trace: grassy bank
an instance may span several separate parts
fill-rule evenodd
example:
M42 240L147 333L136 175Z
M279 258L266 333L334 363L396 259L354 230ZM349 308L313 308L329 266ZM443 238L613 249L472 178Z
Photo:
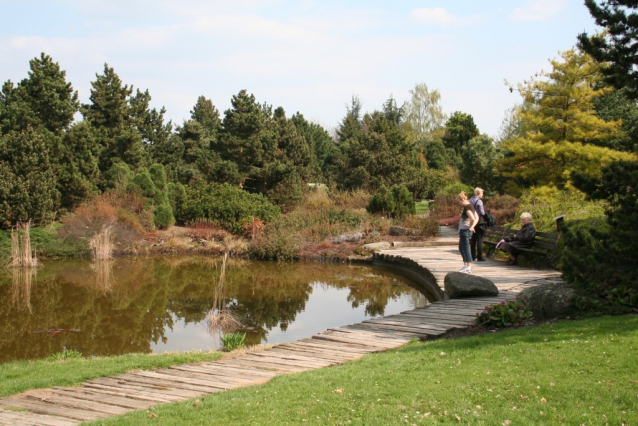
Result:
M0 364L0 397L22 392L29 389L45 388L55 386L71 386L95 378L121 374L132 370L149 369L181 364L216 360L222 357L222 352L188 352L186 353L170 353L158 355L131 354L122 356L73 359L58 361L35 360L31 361L16 361L8 363Z
M223 424L332 425L358 424L375 425L402 424L475 424L480 425L553 424L638 424L638 315L563 322L471 337L410 344L396 351L367 356L358 361L335 367L275 378L265 385L224 392L193 401L156 407L152 413L141 411L93 424L139 425L144 424L183 425Z

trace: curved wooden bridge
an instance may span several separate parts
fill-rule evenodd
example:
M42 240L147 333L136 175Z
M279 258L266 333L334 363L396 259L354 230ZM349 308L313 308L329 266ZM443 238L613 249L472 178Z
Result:
M369 319L361 323L330 329L309 338L225 358L221 361L178 366L147 371L136 371L111 377L90 380L78 386L32 390L0 400L0 425L38 425L57 426L74 425L84 421L93 421L165 403L181 401L234 388L264 383L275 376L331 366L359 358L369 353L385 351L402 346L411 340L439 336L454 328L461 328L473 325L475 316L487 305L514 298L524 288L542 283L560 281L560 274L555 271L542 271L514 266L506 266L502 261L490 260L473 264L473 273L492 280L500 290L500 296L491 298L476 298L434 302L424 307L389 316ZM456 234L445 230L432 246L419 248L402 248L382 251L374 257L380 261L406 266L417 273L420 269L431 285L442 287L445 274L458 270L462 262L456 246Z

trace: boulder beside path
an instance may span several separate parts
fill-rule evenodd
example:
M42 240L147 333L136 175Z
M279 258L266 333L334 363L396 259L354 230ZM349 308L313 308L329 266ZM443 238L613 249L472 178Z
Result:
M454 299L470 297L498 296L499 291L495 284L490 280L479 276L457 272L449 272L444 279L444 291L449 299Z
M548 283L525 289L518 296L525 302L527 306L532 312L535 318L540 319L551 319L569 316L574 310L574 300L576 296L576 291L563 282L557 283Z

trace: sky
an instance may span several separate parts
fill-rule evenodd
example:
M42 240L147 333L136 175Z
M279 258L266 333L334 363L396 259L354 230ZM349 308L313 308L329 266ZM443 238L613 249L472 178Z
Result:
M410 99L410 90L424 82L430 90L440 90L442 110L449 115L458 110L472 115L480 131L495 137L507 110L520 102L520 95L508 91L504 81L516 84L540 71L550 69L549 60L574 46L579 32L592 34L598 30L582 0L339 0L225 0L0 0L0 83L10 80L16 83L28 77L29 61L44 52L52 57L66 73L82 103L88 103L92 83L107 63L125 83L152 95L151 107L166 108L165 118L180 126L189 117L199 95L207 97L222 113L230 107L232 97L244 89L253 94L258 102L283 107L288 117L297 112L330 130L339 125L353 96L357 96L368 113L379 109L392 95L399 105Z

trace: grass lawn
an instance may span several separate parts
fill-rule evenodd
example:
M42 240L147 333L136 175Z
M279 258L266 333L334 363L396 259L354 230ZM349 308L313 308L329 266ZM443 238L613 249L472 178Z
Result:
M429 201L427 200L423 200L415 203L416 214L419 215L424 214L429 212Z
M410 343L401 349L373 355L339 366L275 378L267 384L214 394L197 400L160 406L148 411L139 411L92 424L119 425L162 424L167 425L255 424L260 425L396 425L459 424L492 425L582 425L638 425L638 315L561 322L469 337Z
M76 359L72 359L61 361L47 361L43 360L21 361L0 364L0 396L6 396L22 392L29 389L45 388L55 386L68 386L78 384L90 379L124 373L131 370L148 369L159 367L167 367L172 365L217 360L224 355L220 352L188 352L184 353L170 353L157 355L135 354L119 356Z

